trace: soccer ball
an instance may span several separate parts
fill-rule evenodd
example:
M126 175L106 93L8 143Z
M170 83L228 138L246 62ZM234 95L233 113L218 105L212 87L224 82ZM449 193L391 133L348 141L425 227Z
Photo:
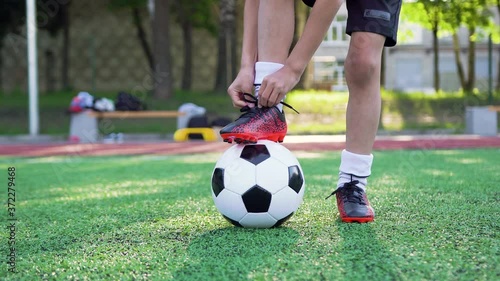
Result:
M295 156L286 147L274 142L265 140L252 144L240 144L234 145L225 151L216 164L212 176L212 195L215 205L224 218L236 226L254 228L266 228L279 226L290 218L302 203L305 187L305 181L301 166Z

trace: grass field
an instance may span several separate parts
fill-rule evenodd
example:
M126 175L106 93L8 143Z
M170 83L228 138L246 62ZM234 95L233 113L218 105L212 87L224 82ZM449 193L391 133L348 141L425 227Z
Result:
M419 150L375 152L375 165L369 183L369 198L377 213L375 222L368 224L343 224L339 220L334 201L324 199L332 190L339 159L340 152L318 153L295 151L305 172L307 187L303 203L296 214L280 228L259 230L236 228L225 221L216 210L210 194L210 176L219 154L180 156L57 157L37 158L0 158L0 171L4 175L2 193L3 202L0 253L0 280L320 280L498 280L500 276L499 242L500 224L500 191L498 183L500 176L500 149L478 149L473 150ZM16 273L10 273L6 263L10 252L8 242L12 235L7 226L7 197L8 167L15 167L16 199L15 214L17 218L15 234Z

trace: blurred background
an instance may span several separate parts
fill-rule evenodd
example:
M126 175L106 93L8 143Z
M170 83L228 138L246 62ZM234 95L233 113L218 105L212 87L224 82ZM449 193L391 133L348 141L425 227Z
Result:
M70 118L66 111L73 97L83 90L97 97L115 98L118 92L125 91L141 99L150 110L175 110L182 104L190 102L205 107L210 118L222 117L235 118L238 114L226 94L226 89L238 72L242 31L243 1L229 0L107 0L95 1L73 0L36 0L36 14L40 127L39 133L64 137L68 135ZM380 128L381 133L397 134L406 132L423 133L435 130L443 130L449 133L464 133L466 107L500 104L500 16L500 0L414 0L404 2L401 16L398 46L384 50L382 80L384 109L382 114ZM343 66L350 38L345 33L347 12L344 5L339 12L296 89L287 96L287 101L296 107L302 114L288 113L291 134L342 134L345 130L345 108L347 93ZM29 134L26 2L22 0L0 0L0 135ZM154 120L113 120L113 131L129 133L148 133L167 134L175 130L175 120L158 119ZM300 0L296 0L296 40L300 36L310 10Z

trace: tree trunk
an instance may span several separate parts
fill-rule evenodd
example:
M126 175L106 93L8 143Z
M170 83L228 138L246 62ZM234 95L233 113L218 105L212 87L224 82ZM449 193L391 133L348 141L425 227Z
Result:
M433 64L434 72L434 88L437 93L440 89L440 83L439 62L439 47L438 32L438 28L436 23L435 29L434 27L432 31L433 37L433 46L434 60Z
M497 78L496 87L496 91L500 91L500 48L498 48L498 57L499 57L497 69Z
M457 69L457 72L460 84L462 89L466 89L466 82L465 75L463 67L461 60L460 51L460 44L458 35L455 31L452 36L453 40L453 49L455 57L455 61Z
M467 77L466 88L463 90L467 93L472 93L474 89L475 85L475 50L476 44L474 40L469 39L468 58L468 72ZM476 31L475 27L469 27L469 38L473 37L475 35Z
M138 38L145 56L150 67L151 71L154 71L153 56L148 42L146 37L146 33L142 24L142 17L141 17L139 9L137 7L133 7L131 11L132 13L133 21L136 28Z
M237 45L233 43L237 42L236 38L232 38L236 36L235 28L236 24L236 0L220 0L220 19L219 24L218 47L218 51L217 72L214 90L218 92L225 92L232 81L236 75L236 51Z
M63 21L63 38L62 55L61 70L62 90L69 90L71 86L70 87L69 74L69 62L70 64L69 58L70 42L69 35L70 29L69 6L71 2L66 5L62 5L61 10Z
M46 49L44 53L45 55L45 91L49 93L54 92L55 88L55 79L54 70L53 66L56 65L55 61L55 57L53 51L49 49Z
M232 8L232 19L231 23L228 28L230 47L230 60L231 72L229 75L231 83L236 77L238 72L238 60L239 62L238 55L238 46L237 19L237 5L236 1L233 1Z
M498 49L499 61L498 59L497 74L496 91L500 91L500 48ZM497 0L497 9L499 15L500 13L500 0Z
M190 90L192 81L192 24L188 20L184 20L182 24L183 35L184 47L184 65L182 81L182 90Z
M218 32L218 45L217 64L217 68L215 84L214 90L218 92L225 92L227 89L228 81L227 77L228 75L228 71L226 65L226 37L224 32L221 27Z
M2 55L2 49L3 47L1 43L0 44L0 92L3 92L4 88L3 90L3 59L1 53Z
M170 47L170 36L169 32L170 20L170 13L169 9L170 5L170 1L166 0L155 0L155 7L153 23L154 58L154 97L161 99L167 99L171 96L173 91L172 82Z

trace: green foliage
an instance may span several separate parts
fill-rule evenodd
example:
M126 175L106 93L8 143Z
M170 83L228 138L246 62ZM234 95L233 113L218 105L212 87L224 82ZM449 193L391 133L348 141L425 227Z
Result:
M201 28L206 30L210 33L215 36L217 29L217 25L214 10L214 6L219 1L211 0L183 1L182 0L174 0L172 7L172 12L175 19L178 23L188 22L195 28Z
M465 107L488 105L487 94L477 92L471 95L467 95L462 92L439 92L435 94L419 93L420 92L406 93L390 91L382 91L382 108L381 129L390 130L419 130L424 131L430 129L449 129L453 132L462 132L465 126L464 122ZM300 112L299 116L291 111L287 116L290 134L322 134L344 133L346 129L345 124L345 116L348 97L347 93L343 93L319 91L293 91L287 95L287 102L296 108ZM493 104L500 104L500 91L494 95Z
M497 182L500 177L498 149L450 150L432 150L432 142L427 142L426 149L405 151L374 151L376 162L369 180L368 195L377 215L374 223L366 224L345 224L340 222L334 200L323 200L333 190L340 152L316 153L295 151L304 170L307 186L303 204L290 220L280 228L256 230L236 228L225 221L215 208L210 193L210 179L214 164L220 154L207 154L183 156L85 157L76 154L66 157L22 158L0 158L0 169L5 171L12 166L16 167L16 188L17 226L16 241L18 274L7 273L7 265L0 267L1 280L257 280L495 280L500 274L498 249L499 211ZM9 253L5 227L2 233L1 253Z
M429 30L438 29L440 36L446 36L457 31L461 26L465 26L469 28L480 28L479 34L474 36L483 36L492 34L496 43L500 40L500 29L499 25L495 23L493 13L489 10L493 5L492 0L473 0L469 1L457 0L417 0L412 2L406 3L402 6L401 19L404 21L416 23Z
M114 9L133 8L137 8L146 7L148 0L108 0L110 8Z
M449 24L444 20L444 16L445 12L448 8L449 2L444 0L417 0L417 1L406 3L402 5L401 20L408 22L416 23L429 30L443 28Z

